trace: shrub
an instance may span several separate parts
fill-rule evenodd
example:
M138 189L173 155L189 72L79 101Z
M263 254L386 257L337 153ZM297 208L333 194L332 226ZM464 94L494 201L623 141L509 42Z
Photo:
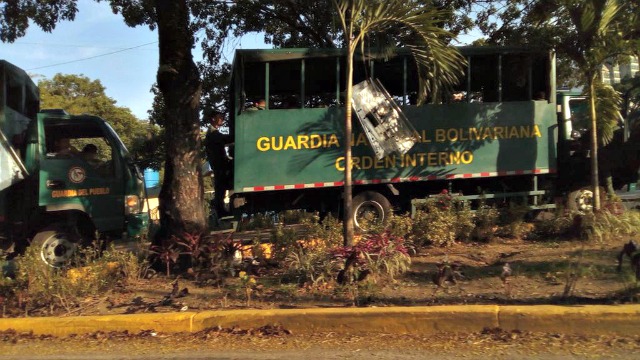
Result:
M446 190L442 190L444 191L436 197L427 199L425 203L416 211L411 236L413 243L417 246L422 246L427 244L431 244L439 246L447 246L452 244L457 240L468 240L474 225L472 214L468 206L465 202L457 200L450 196Z
M521 238L527 235L532 230L532 225L525 222L525 217L529 214L530 210L526 204L519 204L512 202L510 202L508 207L504 209L500 212L500 222L505 225L498 227L497 235L510 238Z
M272 246L271 255L272 260L279 263L285 260L289 254L289 253L293 251L298 242L298 235L295 229L287 228L281 225L277 225L271 232L271 242Z
M454 226L456 233L456 240L466 241L470 240L474 229L475 225L474 221L475 217L469 206L468 202L458 201L454 201L454 209L456 209L456 220Z
M339 284L349 284L358 282L364 280L370 275L376 280L385 277L392 279L397 275L406 272L409 268L411 261L408 251L404 244L404 239L392 235L388 232L384 232L379 234L368 234L356 244L354 246L334 248L331 252L334 259L344 263L343 269L338 273L337 280Z
M317 218L317 214L309 212L299 209L293 210L286 210L278 214L278 221L283 224L301 224L307 221L312 221Z
M103 293L121 286L126 282L137 280L145 266L144 263L140 263L135 255L117 251L112 248L105 251L99 256L100 252L97 247L84 249L78 253L75 263L84 265L82 267L66 269L62 268L54 268L47 265L40 259L39 249L35 247L28 247L24 254L16 258L16 277L14 283L14 292L19 298L27 313L29 309L48 308L50 312L58 308L62 308L68 311L78 307L81 299Z
M492 240L496 232L499 219L500 213L495 207L487 205L482 202L478 208L475 214L475 223L474 238L480 241L488 241Z
M329 214L321 222L318 215L315 214L311 217L307 218L302 221L302 225L304 225L304 232L303 239L308 240L315 240L320 239L328 244L330 247L341 244L343 240L343 230L342 223L336 218Z
M335 273L339 268L337 262L330 255L329 250L338 246L343 242L341 222L331 216L327 216L322 222L318 221L318 215L313 216L315 217L304 219L302 223L305 227L304 234L296 244L288 248L289 252L286 256L284 263L287 269L287 276L294 278L298 284L310 283L314 286L332 280Z
M538 238L557 238L570 235L575 232L575 218L580 215L574 212L566 212L549 219L543 220L535 223L534 232L534 236Z
M454 227L457 217L453 208L452 203L451 196L444 192L434 198L427 199L421 214L416 214L417 223L413 226L419 226L414 233L418 236L424 236L424 243L428 243L439 246L445 246L453 244L456 238L455 227Z
M621 213L608 211L610 210L605 210L592 214L583 215L580 224L580 233L585 240L605 241L609 240L612 236L631 235L636 235L640 233L640 213L636 210L625 211Z
M271 212L272 213L262 213L254 214L249 218L244 218L242 222L238 226L238 230L246 230L269 229L273 229L275 226L275 214Z
M332 280L334 275L339 269L338 264L330 255L327 248L310 246L308 247L298 244L293 252L289 253L284 263L287 269L286 277L295 279L295 282L300 285L307 284L315 287L322 283L328 282Z

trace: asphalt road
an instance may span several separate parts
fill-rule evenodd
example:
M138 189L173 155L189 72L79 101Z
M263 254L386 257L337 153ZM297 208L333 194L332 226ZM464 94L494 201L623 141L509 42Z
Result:
M460 335L452 334L442 334L426 337L407 335L383 334L367 336L345 336L329 333L306 335L284 334L262 336L243 334L213 333L165 335L156 333L135 336L118 334L96 334L73 338L52 338L40 339L26 336L0 337L0 359L40 359L45 360L62 359L66 360L83 359L154 359L158 360L179 359L301 359L305 360L326 359L484 359L626 359L640 359L640 336L584 336L492 330L480 333Z

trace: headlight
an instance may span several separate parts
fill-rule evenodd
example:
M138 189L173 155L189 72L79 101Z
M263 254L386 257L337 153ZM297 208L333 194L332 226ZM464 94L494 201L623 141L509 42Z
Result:
M581 138L582 135L580 131L576 130L572 130L571 134L571 138L573 139L577 139Z
M125 213L126 215L133 214L137 214L141 212L142 210L140 198L136 195L127 195L125 198Z

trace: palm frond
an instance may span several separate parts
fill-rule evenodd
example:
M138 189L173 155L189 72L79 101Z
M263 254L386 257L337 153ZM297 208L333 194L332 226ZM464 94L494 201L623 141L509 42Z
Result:
M411 50L413 56L418 67L421 91L420 96L421 100L425 99L427 89L446 88L456 84L464 72L465 60L456 49L447 44L448 39L453 38L452 34L446 30L442 26L449 12L430 7L415 7L410 3L400 0L373 2L357 0L353 2L354 6L352 13L354 17L352 22L357 26L357 39L361 40L366 34L392 32L399 33L398 41ZM345 2L339 7L339 11L346 11ZM364 52L364 42L360 41L359 45Z
M617 129L620 118L620 105L622 101L621 95L609 85L603 84L599 82L595 84L595 100L596 106L597 132L601 144L606 145L612 140L614 131ZM587 87L585 95L590 96Z

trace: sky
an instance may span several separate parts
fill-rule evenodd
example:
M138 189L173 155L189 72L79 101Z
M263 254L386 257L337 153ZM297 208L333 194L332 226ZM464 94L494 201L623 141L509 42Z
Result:
M56 73L83 75L92 80L99 80L105 88L105 94L115 100L117 106L128 107L138 119L148 119L147 111L151 108L153 96L149 89L155 81L158 64L158 44L157 33L142 25L134 28L126 26L120 15L114 15L106 2L97 3L93 0L79 0L79 9L75 21L58 23L55 29L50 33L43 32L35 25L30 26L26 35L12 43L0 43L0 57L27 71L36 82L43 78L51 79ZM225 46L224 52L230 62L235 48L267 48L259 34L250 34ZM202 61L202 55L198 50L194 50L194 61ZM469 39L459 39L463 42Z
M79 9L74 22L60 22L51 33L42 32L36 25L30 26L26 35L12 43L0 43L0 59L4 59L28 72L36 82L43 78L51 79L56 73L83 75L93 80L99 80L105 88L106 95L117 101L115 105L129 108L138 119L147 119L147 112L151 107L153 96L150 91L152 85L155 81L158 64L158 46L157 31L150 31L148 27L140 26L133 28L127 26L120 15L114 15L106 2L98 3L92 0L79 0ZM239 41L225 48L229 61L232 61L233 46L249 48L266 48L260 36L256 34L246 36ZM199 62L202 58L200 51L194 51L194 60Z

